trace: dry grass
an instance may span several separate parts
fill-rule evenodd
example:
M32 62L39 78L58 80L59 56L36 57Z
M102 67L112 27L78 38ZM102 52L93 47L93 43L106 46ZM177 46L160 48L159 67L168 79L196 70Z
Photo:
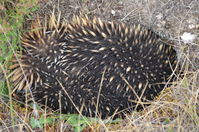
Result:
M199 36L199 0L180 0L176 1L170 0L114 0L110 1L102 0L46 0L41 2L39 10L33 14L31 19L34 19L35 14L39 14L41 16L48 14L55 8L56 12L61 11L62 13L62 19L68 19L74 14L82 12L91 16L97 16L107 20L112 20L123 21L128 24L136 23L140 23L172 40L178 52L179 60L179 64L184 67L182 70L185 76L177 80L174 85L164 90L150 106L139 112L134 112L125 119L116 123L106 123L99 119L98 123L91 124L91 122L87 121L90 125L83 130L86 131L117 131L154 132L173 132L177 131L182 132L195 132L199 131L199 40L198 38L191 43L183 43L180 37L184 32L190 32ZM50 123L46 122L42 128L34 128L29 121L33 118L39 120L42 114L45 120L54 118L55 114L45 110L38 109L34 106L30 107L23 107L18 103L12 101L9 95L7 99L0 97L0 131L31 131L36 130L40 131L44 130L49 131L72 131L71 126L61 118L57 118ZM7 67L1 63L1 70L4 74L4 79L1 79L2 82L7 80ZM0 5L0 11L4 10L3 6ZM11 89L9 82L7 81L8 88ZM27 26L30 19L28 17ZM10 27L6 29L10 30Z

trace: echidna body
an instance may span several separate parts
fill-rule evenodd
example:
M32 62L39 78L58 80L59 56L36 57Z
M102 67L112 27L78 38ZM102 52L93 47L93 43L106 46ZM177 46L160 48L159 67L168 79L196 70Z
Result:
M26 33L22 36L22 57L18 56L16 63L11 68L15 70L11 73L15 88L14 93L23 93L24 97L28 92L28 99L34 98L36 102L46 105L55 110L60 110L64 113L81 113L86 116L92 116L100 115L102 119L115 114L119 114L141 108L142 104L141 101L153 100L156 95L163 89L168 81L173 79L171 76L176 66L176 53L172 46L166 43L157 35L154 32L139 25L128 26L122 23L100 21L100 19L89 19L86 17L76 17L70 22L64 24L57 20L52 16L47 24L42 25L38 20L32 26L33 31Z

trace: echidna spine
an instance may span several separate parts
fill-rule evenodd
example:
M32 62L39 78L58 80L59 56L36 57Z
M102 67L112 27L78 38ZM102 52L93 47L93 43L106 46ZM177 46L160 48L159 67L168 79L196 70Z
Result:
M156 95L166 86L166 82L173 80L172 74L177 64L177 60L176 53L172 45L170 45L159 36L152 31L139 25L128 26L124 23L110 22L103 21L97 18L90 19L86 17L73 16L75 17L67 23L56 20L55 16L51 16L50 20L46 24L42 24L39 19L30 26L33 31L28 32L23 35L21 40L23 49L20 61L20 66L16 61L13 65L12 80L17 93L23 92L24 89L27 89L27 84L31 85L31 91L36 102L46 105L55 110L60 109L64 113L76 113L80 112L86 116L95 116L97 111L102 118L113 115L115 113L123 115L124 113L119 111L131 111L136 108L139 109L143 107L136 102L143 101L153 100ZM25 72L28 82L25 81L21 72L21 67Z

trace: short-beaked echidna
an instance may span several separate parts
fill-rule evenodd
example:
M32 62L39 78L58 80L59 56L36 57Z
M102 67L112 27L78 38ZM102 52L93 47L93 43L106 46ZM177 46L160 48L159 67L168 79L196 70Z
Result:
M27 100L33 97L36 102L43 104L55 110L59 110L64 113L81 113L86 116L94 116L98 115L102 118L116 114L134 110L142 107L140 101L146 101L153 100L155 96L159 93L172 78L171 76L177 64L177 59L176 52L173 47L165 42L154 32L137 24L129 26L122 23L112 22L108 22L95 18L81 17L75 16L70 22L64 23L57 19L52 15L48 22L41 24L38 18L31 26L32 31L24 33L21 40L23 49L14 61L15 63L10 67L13 71L11 74L11 79L14 84L14 88L13 92L17 94L21 92L23 96L27 95Z

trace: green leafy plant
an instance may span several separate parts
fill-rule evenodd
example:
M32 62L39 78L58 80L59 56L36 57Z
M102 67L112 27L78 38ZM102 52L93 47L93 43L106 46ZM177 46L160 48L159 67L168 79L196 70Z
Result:
M44 128L45 124L50 124L48 125L55 123L56 120L62 120L67 121L67 123L71 125L73 128L75 132L79 132L83 130L89 125L91 125L95 123L99 123L100 121L100 119L98 118L91 118L83 116L81 116L77 114L64 114L60 116L48 116L50 117L41 116L41 117L37 119L33 117L31 117L30 122L30 124L33 129L38 128ZM105 124L107 124L118 123L120 120L121 122L121 119L117 119L115 120L105 120L101 121Z

